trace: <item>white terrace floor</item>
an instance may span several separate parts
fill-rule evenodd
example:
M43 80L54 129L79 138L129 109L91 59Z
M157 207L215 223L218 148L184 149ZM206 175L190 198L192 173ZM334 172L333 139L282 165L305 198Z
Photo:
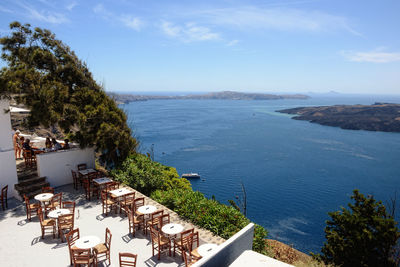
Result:
M53 239L51 234L46 235L44 239L41 239L41 230L38 218L35 215L30 223L26 218L25 205L21 202L14 199L9 199L9 209L5 211L0 211L0 266L18 267L27 266L69 266L70 262L67 242L62 244L60 238ZM63 201L71 200L76 201L75 218L75 228L80 228L80 236L94 235L99 237L103 243L104 241L105 230L107 226L111 231L112 235L111 248L111 266L119 266L118 252L130 252L138 255L138 266L184 266L179 253L169 258L168 253L161 255L161 260L157 261L157 253L153 258L150 236L144 236L141 230L136 232L136 237L129 235L128 226L128 220L126 216L112 213L105 217L102 214L101 204L99 200L87 201L81 191L75 191L70 184L69 185L56 188L56 192L63 192ZM200 243L222 243L224 240L211 234L207 231L200 229ZM183 224L185 229L189 229L194 226L181 220L171 210L165 210L171 214L171 221ZM147 198L145 203L155 205L162 209L162 206ZM104 261L98 266L107 266Z

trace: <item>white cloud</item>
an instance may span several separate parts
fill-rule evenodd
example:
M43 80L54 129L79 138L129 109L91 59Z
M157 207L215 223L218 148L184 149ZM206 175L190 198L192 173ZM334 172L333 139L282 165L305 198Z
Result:
M238 44L239 42L239 40L233 40L229 42L225 45L230 46L234 46Z
M312 11L290 8L263 8L251 6L245 6L247 7L226 8L195 11L188 15L198 17L211 24L228 26L244 30L255 29L291 31L322 32L336 30L343 30L356 35L362 35L351 27L348 21L345 17L337 16L317 11Z
M143 22L139 18L131 16L132 15L125 15L121 17L120 21L126 25L124 26L126 26L135 30L139 32L143 25Z
M176 25L170 22L162 21L160 26L162 31L168 36L177 38L184 42L204 41L215 40L220 40L220 35L207 27L199 26L195 23L188 23L181 25Z
M74 7L78 5L77 2L73 1L74 2L69 3L66 7L67 10L71 11Z
M381 63L387 63L400 61L400 52L385 52L381 50L383 49L376 49L376 50L364 52L348 51L342 51L339 53L350 61L355 62L360 62Z
M29 13L29 16L33 18L34 19L45 22L55 24L60 24L65 23L70 21L65 17L65 15L60 13L47 11L43 11L41 12L35 9L30 7L29 9L28 7L26 8Z

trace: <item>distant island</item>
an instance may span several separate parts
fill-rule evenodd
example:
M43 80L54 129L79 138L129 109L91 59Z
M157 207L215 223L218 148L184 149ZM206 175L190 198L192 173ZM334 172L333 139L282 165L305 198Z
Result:
M276 112L299 115L293 117L293 119L300 120L305 120L323 125L339 127L344 129L376 131L391 132L400 132L400 104L378 103L371 105L341 105L329 106L307 107L301 107L283 110L279 110Z
M119 103L127 103L136 101L159 100L163 100L180 99L184 100L191 99L210 100L208 99L231 100L267 100L290 99L308 99L310 96L299 94L276 95L274 94L252 93L246 93L230 91L225 91L221 92L217 92L202 94L194 94L175 96L168 96L146 95L123 94L111 93L107 94L113 98Z

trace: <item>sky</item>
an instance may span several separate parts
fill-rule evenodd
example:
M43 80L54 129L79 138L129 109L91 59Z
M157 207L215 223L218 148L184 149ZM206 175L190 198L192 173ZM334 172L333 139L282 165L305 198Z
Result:
M312 92L321 93L332 91L343 93L382 94L400 94L400 0L276 0L272 1L208 0L197 1L177 0L103 0L99 1L57 0L0 0L0 37L9 34L9 22L16 21L51 30L86 63L97 81L103 85L107 91L122 92L210 92L228 90L247 92L292 93Z

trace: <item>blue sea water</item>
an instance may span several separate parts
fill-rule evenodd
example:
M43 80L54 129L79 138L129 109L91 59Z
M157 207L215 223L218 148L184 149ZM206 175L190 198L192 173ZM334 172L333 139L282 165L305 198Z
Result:
M227 200L242 194L240 182L243 182L247 193L247 215L253 221L267 228L269 232L268 237L285 242L304 252L319 252L325 239L324 234L325 221L329 218L328 212L335 211L349 203L353 189L358 189L365 194L372 194L377 199L388 201L400 188L400 133L391 133L347 130L291 119L290 115L275 112L276 110L301 106L344 104L371 104L377 101L396 103L400 103L400 97L382 96L338 96L336 97L315 97L305 100L236 101L232 100L154 100L121 105L128 115L130 126L141 143L141 152L147 152L154 143L155 160L167 165L176 167L179 173L194 172L200 173L202 179L191 180L193 188L202 192L208 197L214 196L220 201L228 204Z

